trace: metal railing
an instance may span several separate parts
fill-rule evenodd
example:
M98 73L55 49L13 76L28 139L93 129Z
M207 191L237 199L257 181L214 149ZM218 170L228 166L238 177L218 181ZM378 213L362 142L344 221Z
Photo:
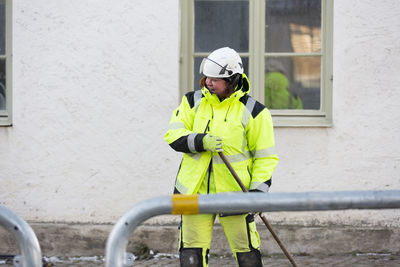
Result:
M40 246L36 236L31 227L23 219L13 212L0 204L0 225L13 234L17 241L19 245L21 255L14 258L14 266L19 267L42 267L42 259Z
M387 209L400 208L400 190L392 190L388 191L350 191L328 192L284 193L226 193L207 195L176 195L153 198L139 203L133 207L120 218L114 226L108 238L105 251L105 267L121 267L133 265L133 255L126 252L127 245L131 234L138 225L151 217L164 214L175 214L224 213L259 212L286 211L305 211L359 209Z

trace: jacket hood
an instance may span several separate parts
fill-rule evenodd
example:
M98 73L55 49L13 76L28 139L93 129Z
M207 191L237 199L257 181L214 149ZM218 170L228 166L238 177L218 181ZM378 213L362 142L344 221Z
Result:
M242 78L238 85L238 88L235 90L237 91L241 90L242 91L246 94L248 94L250 90L250 83L247 76L243 72L242 77Z

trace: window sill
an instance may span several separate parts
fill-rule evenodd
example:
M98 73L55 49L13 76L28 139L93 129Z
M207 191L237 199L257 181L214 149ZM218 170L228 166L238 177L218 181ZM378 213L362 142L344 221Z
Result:
M12 126L12 122L11 117L7 115L7 114L0 111L0 127L5 127Z
M274 127L323 127L327 128L328 127L332 127L332 120L325 117L320 117L300 116L296 117L280 116L272 116L273 122Z

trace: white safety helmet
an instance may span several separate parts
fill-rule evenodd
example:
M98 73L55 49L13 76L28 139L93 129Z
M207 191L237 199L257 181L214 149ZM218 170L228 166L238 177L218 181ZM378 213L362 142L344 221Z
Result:
M226 78L230 77L235 74L243 74L244 70L243 65L241 58L236 51L228 47L224 47L214 51L206 58L204 58L200 66L200 73L208 77L219 78Z

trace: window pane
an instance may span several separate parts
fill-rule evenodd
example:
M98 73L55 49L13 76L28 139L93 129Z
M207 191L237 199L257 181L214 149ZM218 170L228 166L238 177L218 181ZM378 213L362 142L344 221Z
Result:
M249 46L249 1L239 1L241 0L231 1L218 0L214 1L200 0L195 0L195 17L194 48L195 52L210 52L218 48L228 46L239 52L248 52Z
M5 4L5 0L0 0L0 54L3 55L5 54L5 49L6 31L6 13Z
M6 90L5 86L6 84L6 71L5 73L6 67L6 61L4 60L0 60L0 110L5 110L6 108L5 100L6 94L5 96Z
M319 56L315 56L313 57L286 57L274 58L272 57L266 58L265 85L265 105L271 109L305 109L320 110L320 86L321 60Z
M302 1L290 0L266 0L266 31L265 36L266 52L317 52L321 51L321 0L306 0Z
M202 76L199 72L200 65L203 59L203 57L196 57L194 60L194 80L193 82L194 86L194 90L198 90L201 89L199 83L199 81ZM242 62L244 66L244 70L247 76L250 76L248 75L247 74L248 68L248 64L249 60L248 57L240 57L242 58Z

